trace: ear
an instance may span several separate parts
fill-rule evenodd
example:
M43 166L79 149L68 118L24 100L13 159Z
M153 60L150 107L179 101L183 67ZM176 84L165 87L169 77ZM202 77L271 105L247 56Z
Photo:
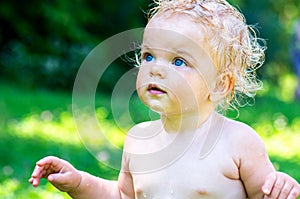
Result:
M210 101L215 102L217 102L221 100L226 97L233 88L234 84L234 80L233 76L231 72L225 72L223 73L217 77L217 79L213 89L211 92L209 97Z

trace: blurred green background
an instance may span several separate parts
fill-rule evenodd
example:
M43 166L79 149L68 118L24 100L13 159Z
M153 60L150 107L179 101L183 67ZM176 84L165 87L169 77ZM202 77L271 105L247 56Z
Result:
M84 59L93 48L107 38L122 31L145 26L149 1L135 0L113 0L109 1L83 0L48 0L44 1L32 0L27 1L1 0L0 5L0 182L0 198L8 199L15 198L68 198L66 194L60 193L44 180L39 188L32 188L27 181L37 160L47 155L54 155L66 159L78 168L99 176L110 179L117 179L118 171L105 166L95 159L87 150L78 136L72 115L72 88L77 71ZM268 46L266 53L266 64L257 72L264 83L264 90L260 91L253 106L244 107L240 109L240 115L238 119L252 126L262 137L266 145L273 163L277 169L288 173L300 181L300 102L294 99L294 92L297 82L289 57L289 46L293 29L293 25L300 16L300 0L231 0L230 2L238 7L244 13L249 24L255 24L260 33L260 37L265 38ZM124 132L115 126L109 103L112 89L116 81L127 71L134 66L121 60L114 61L113 66L101 80L101 85L106 88L97 94L96 110L98 116L105 125L107 131L119 134ZM137 101L134 105L140 108L131 108L131 114L138 118L137 122L149 118L148 111ZM232 112L227 115L233 117L237 114ZM114 138L120 145L121 139Z

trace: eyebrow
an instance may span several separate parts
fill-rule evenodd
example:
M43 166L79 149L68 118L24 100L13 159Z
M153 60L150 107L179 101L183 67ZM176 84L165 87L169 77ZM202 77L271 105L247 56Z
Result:
M175 54L181 55L184 57L182 58L187 58L187 59L191 64L196 63L196 59L195 56L191 56L193 55L189 52L185 50L179 49L175 49L174 52L175 50Z
M151 47L147 45L143 45L145 44L141 45L141 49L151 50L155 49L162 50L168 52L170 52L174 54L185 54L189 56L191 56L190 53L184 50L183 50L180 48L172 49L174 48L170 49L163 49L155 47Z
M147 50L152 49L147 45L146 45L142 44L140 49L149 49Z
M188 51L180 49L176 49L174 50L175 54L177 54L182 55L180 54L186 55L190 57L192 57L190 53Z
M157 49L160 50L172 53L173 54L180 56L184 57L182 58L186 57L193 62L196 62L196 59L193 57L191 53L181 48L172 49L174 48L168 49L162 49L148 46L147 44L142 44L141 49L142 50L147 50L145 51L149 50L149 51Z

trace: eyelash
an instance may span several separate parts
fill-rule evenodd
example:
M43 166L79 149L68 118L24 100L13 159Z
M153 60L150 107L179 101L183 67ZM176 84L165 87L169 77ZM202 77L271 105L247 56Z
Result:
M155 59L154 56L150 53L143 53L142 57L142 61L149 62L153 61ZM177 60L180 60L184 66L189 66L188 62L184 59L179 57L177 57L173 59L172 64L175 65L176 67L180 67L181 65L180 66L176 66L177 65L175 64ZM147 61L148 56L151 56L152 59Z
M150 61L151 60L147 61L147 57L150 56L152 57L152 60L151 61L155 58L154 57L152 54L148 53L144 53L142 57L143 60L147 62L151 62Z
M178 58L180 57L177 58L176 57L172 63L173 64L176 66L179 67L179 66L176 65L176 62L179 61L181 62L180 66L181 66L182 63L184 66L188 66L187 62L182 58Z

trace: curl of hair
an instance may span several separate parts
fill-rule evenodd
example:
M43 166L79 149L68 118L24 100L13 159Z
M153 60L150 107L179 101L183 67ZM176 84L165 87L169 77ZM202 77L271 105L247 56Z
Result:
M201 30L205 35L203 42L204 47L208 52L219 74L227 72L231 72L233 80L234 86L230 93L219 103L218 110L221 111L225 111L231 109L238 110L236 108L249 104L249 98L254 99L256 92L262 88L262 82L256 78L256 70L264 63L265 57L264 51L266 49L264 40L257 37L256 31L253 27L246 24L245 18L241 12L224 0L154 0L154 4L148 15L149 20L161 13L171 12L172 13L184 13L190 15L200 26Z

